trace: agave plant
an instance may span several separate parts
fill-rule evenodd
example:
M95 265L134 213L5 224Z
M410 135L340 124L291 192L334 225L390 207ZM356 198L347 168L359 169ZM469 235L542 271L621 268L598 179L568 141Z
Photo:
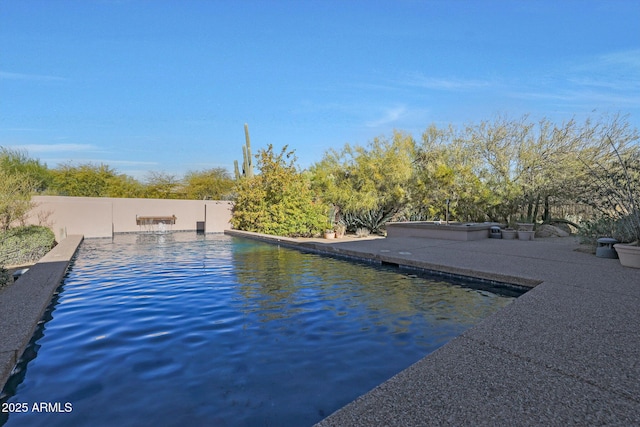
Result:
M363 210L356 212L345 212L343 218L348 230L353 231L359 228L365 228L374 233L379 233L385 224L391 220L397 213L397 209L388 210L381 208L377 209Z

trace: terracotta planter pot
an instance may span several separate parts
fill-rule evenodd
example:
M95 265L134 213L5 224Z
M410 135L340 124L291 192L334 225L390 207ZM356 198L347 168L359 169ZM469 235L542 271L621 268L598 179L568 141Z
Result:
M324 235L325 239L334 239L336 236L335 232L333 231L325 231Z
M633 245L619 244L615 244L614 247L617 253L620 260L621 265L626 266L624 267L639 268L640 270L640 246Z

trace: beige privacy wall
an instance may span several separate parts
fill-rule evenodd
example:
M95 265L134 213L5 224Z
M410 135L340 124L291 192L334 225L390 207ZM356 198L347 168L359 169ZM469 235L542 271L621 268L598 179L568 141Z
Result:
M101 237L111 237L113 233L145 231L150 227L137 225L136 218L140 216L176 217L175 224L166 226L166 230L181 231L198 230L198 223L204 226L204 231L208 233L224 231L231 228L230 224L232 203L227 201L192 200L138 199L48 196L35 196L31 199L35 205L29 215L28 223L49 226L54 232L58 241L70 234L83 234L86 238Z

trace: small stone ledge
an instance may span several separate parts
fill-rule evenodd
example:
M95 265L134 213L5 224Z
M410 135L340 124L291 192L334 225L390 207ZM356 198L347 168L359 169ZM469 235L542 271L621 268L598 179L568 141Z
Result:
M0 386L3 388L15 365L30 341L36 328L51 300L54 293L62 282L70 262L83 239L83 235L70 235L56 246L16 281L11 285L0 291L0 323L2 327L0 334Z

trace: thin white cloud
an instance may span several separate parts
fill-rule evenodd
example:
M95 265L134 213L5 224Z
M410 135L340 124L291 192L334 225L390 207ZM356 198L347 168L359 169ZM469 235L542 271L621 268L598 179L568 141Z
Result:
M102 151L94 145L88 144L26 144L24 145L16 145L11 148L23 149L31 153L41 153L64 152L89 152Z
M150 161L141 161L119 160L107 159L85 158L46 158L45 161L57 164L69 163L74 164L105 164L111 166L154 166L159 164L158 162Z
M411 86L434 90L451 91L456 91L478 89L487 88L493 84L489 81L485 80L473 79L443 78L422 75L420 74L411 74L402 83Z
M224 168L228 169L230 165L224 163L216 162L194 162L190 163L187 163L183 165L186 170L191 170L195 171L200 170L206 170L214 168Z
M522 84L514 83L508 95L515 98L530 100L544 100L562 102L572 105L587 108L636 108L640 103L640 50L630 50L622 52L614 52L572 62L550 71L550 75L538 79L538 83L534 88L529 84Z
M640 49L631 49L631 50L611 52L606 54L601 55L595 59L592 63L587 65L591 67L605 67L609 68L613 67L618 70L627 71L632 71L636 73L640 73Z
M0 128L0 131L13 132L38 132L43 131L46 129L37 128L17 127L10 127L8 128Z
M550 90L547 86L534 88L526 87L517 87L515 84L512 89L505 92L505 94L509 97L526 100L544 100L567 101L573 100L574 98L573 94L570 94L565 91Z
M631 93L640 91L640 49L621 51L613 52L601 55L572 64L567 67L568 81L576 86L581 87Z
M640 94L625 94L602 91L589 90L585 88L579 88L556 90L551 90L548 88L543 88L538 91L529 90L519 91L511 91L508 95L514 98L529 100L544 100L568 103L576 105L579 104L589 108L594 108L598 106L605 106L610 105L620 107L635 107L640 105Z
M93 161L94 163L97 162L108 164L118 165L125 166L154 166L159 164L158 162L152 161L140 161L118 160L99 160L97 161Z
M67 79L58 76L44 75L35 74L19 73L0 71L0 80L11 80L34 81L42 81L40 82L49 81L66 81Z
M569 78L567 81L572 84L577 86L582 87L615 91L636 91L640 90L640 81L633 79L607 79L584 76Z
M388 109L384 112L383 116L375 120L367 122L365 126L372 128L388 125L392 123L396 122L402 118L406 114L407 110L405 106L398 106L393 108Z

